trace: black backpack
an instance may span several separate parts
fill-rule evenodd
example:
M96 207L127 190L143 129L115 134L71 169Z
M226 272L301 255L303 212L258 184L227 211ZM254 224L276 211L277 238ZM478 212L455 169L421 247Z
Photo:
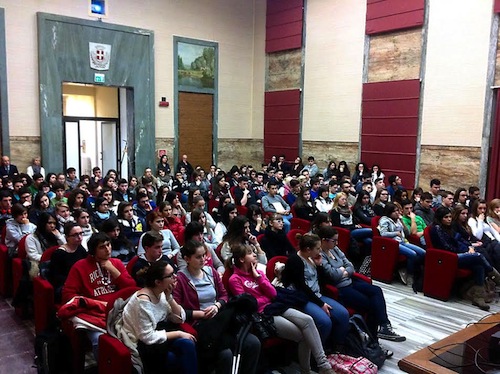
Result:
M383 366L386 358L385 354L378 342L377 338L373 337L368 328L362 316L358 314L354 314L350 319L349 324L349 330L345 342L345 353L356 358L362 356L369 360L380 368Z
M68 337L62 332L56 329L52 330L45 330L35 336L35 362L38 374L70 374L72 371L72 356L71 343Z

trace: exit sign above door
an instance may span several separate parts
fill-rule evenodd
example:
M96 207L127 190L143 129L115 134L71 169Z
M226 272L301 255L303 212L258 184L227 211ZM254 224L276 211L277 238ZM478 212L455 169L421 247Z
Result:
M101 73L94 73L94 82L97 83L105 83L105 74Z

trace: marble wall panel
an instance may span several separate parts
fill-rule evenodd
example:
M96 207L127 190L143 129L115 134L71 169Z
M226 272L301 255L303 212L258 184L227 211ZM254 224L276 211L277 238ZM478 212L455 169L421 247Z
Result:
M38 13L38 29L40 85L40 122L42 137L42 154L45 165L54 169L63 169L63 134L61 130L62 114L62 97L61 88L62 82L94 83L94 74L96 70L91 69L89 61L89 42L100 43L111 45L110 63L109 70L102 71L105 75L105 84L117 87L127 87L132 92L130 109L134 110L126 114L134 120L129 127L132 138L129 145L133 144L135 172L145 169L155 145L154 92L154 39L152 31L135 29L129 27L54 15L45 13Z
M420 163L420 174L418 184L425 191L429 191L429 183L431 179L436 178L440 179L442 188L448 190L455 191L458 187L463 187L467 188L472 185L479 185L481 149L478 147L462 147L422 145Z
M397 80L414 79L419 78L422 50L422 31L420 28L414 30L402 31L374 36L370 37L370 46L368 66L368 82L391 81Z
M273 91L300 88L301 84L302 70L301 71L302 59L302 53L301 49L279 52L268 54L267 62L266 91Z
M256 169L260 169L264 154L263 139L234 139L226 138L224 139L218 139L218 160L217 162L218 166L227 171L234 165L242 166L242 164L251 165Z
M311 141L303 141L302 157L304 164L309 156L315 157L316 162L321 171L326 168L329 162L333 160L338 164L340 161L345 160L348 164L351 171L353 171L355 165L358 161L359 148L358 143L342 142Z
M32 158L39 156L41 151L40 146L41 140L39 136L10 136L10 157L12 164L17 165L19 172L26 172L26 168L31 164ZM60 172L63 170L50 170L45 167L47 173L50 172ZM45 166L43 159L42 161L42 165Z
M495 74L494 85L496 86L500 86L500 27L499 29L499 35L497 38L497 43L495 65Z

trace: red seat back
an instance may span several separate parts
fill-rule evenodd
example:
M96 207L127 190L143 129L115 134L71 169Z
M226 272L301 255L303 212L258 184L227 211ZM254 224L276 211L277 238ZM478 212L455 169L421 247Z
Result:
M239 215L241 215L246 216L248 209L246 206L238 205L236 205L236 209L237 209Z
M6 226L5 225L2 229L0 240L0 244L4 244L5 245L6 230Z
M288 257L284 256L275 256L268 260L268 262L266 266L266 274L267 278L271 281L275 278L274 270L276 262L279 262L286 263L288 259Z
M229 279L233 273L234 271L234 269L232 268L226 267L224 273L222 277L222 282L224 287L228 293L232 295L229 288Z
M310 231L311 224L312 223L308 221L300 218L295 218L295 217L290 220L291 225L291 229L299 229L308 232Z
M305 230L297 229L291 229L287 234L287 238L292 245L296 250L298 250L299 242L299 238L298 240L297 235L303 235L307 232Z
M348 250L349 250L351 238L351 234L349 230L344 228L338 227L333 227L337 230L338 234L338 242L337 244L344 254L347 254Z
M259 234L256 239L257 239L257 240L260 246L261 244L262 246L262 242L265 236L265 234Z
M24 259L27 257L26 248L26 239L28 235L24 235L20 240L18 244L18 258L23 259Z
M47 248L42 254L40 262L50 261L52 255L60 246L54 246Z
M424 236L427 248L434 247L434 246L431 239L430 231L432 227L433 226L427 226L424 230Z
M221 253L222 247L224 243L223 241L222 243L221 243L216 247L215 252L216 254L222 262L224 262L224 258L223 260Z
M379 222L381 218L381 216L376 216L372 218L371 222L371 226L373 234L373 236L380 236L380 233L378 229Z
M134 265L135 265L139 258L138 256L134 256L127 264L126 269L129 274L133 277L133 275L132 273Z

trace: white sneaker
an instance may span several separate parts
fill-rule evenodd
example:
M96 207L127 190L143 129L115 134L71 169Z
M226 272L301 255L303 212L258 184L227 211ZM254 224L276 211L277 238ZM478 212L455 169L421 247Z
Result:
M403 267L402 267L398 269L398 272L401 280L403 284L407 285L407 277L408 279L407 269Z
M412 274L407 274L407 283L405 283L409 286L412 286L414 282L414 279Z

